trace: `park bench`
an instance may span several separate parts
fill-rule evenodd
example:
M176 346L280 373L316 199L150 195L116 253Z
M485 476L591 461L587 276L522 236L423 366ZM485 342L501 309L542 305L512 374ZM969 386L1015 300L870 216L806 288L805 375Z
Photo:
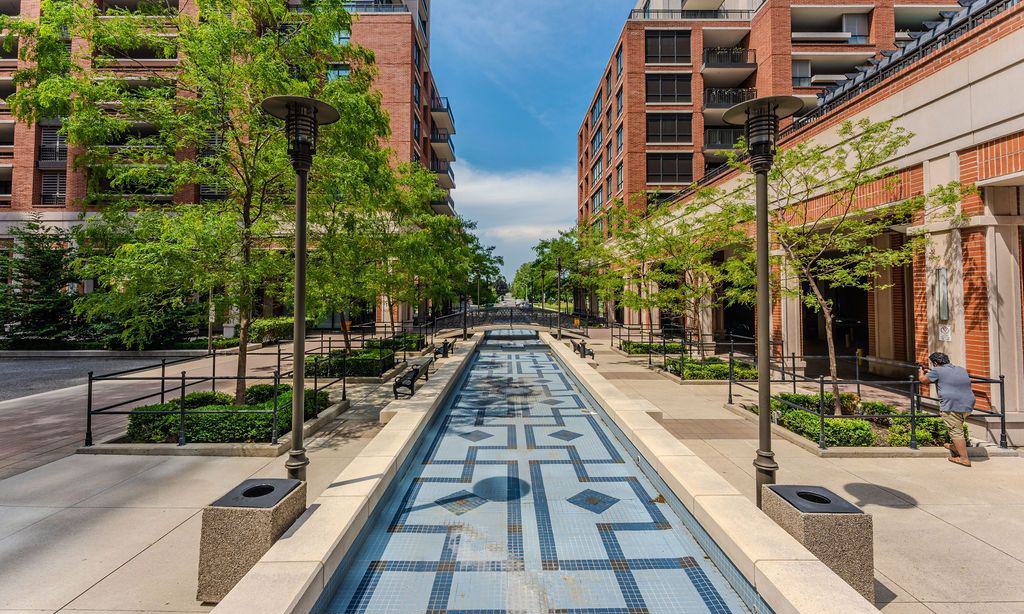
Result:
M447 340L443 340L442 346L433 348L433 357L440 357L447 358L452 350L453 351L455 344L455 340Z
M570 339L573 349L574 353L578 354L585 359L588 355L589 356L596 359L593 349L587 348L585 342L578 342Z
M399 398L399 388L406 388L409 392L409 396L415 395L415 383L422 373L427 370L426 365L416 364L410 364L408 369L396 377L393 386L393 392L395 400Z

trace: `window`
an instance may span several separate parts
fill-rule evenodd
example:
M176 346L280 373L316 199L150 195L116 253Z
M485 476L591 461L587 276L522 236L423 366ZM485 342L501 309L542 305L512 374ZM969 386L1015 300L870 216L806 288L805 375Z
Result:
M67 183L66 172L59 172L42 173L41 180L41 204L46 205L64 205L65 203L67 188Z
M623 187L624 177L624 168L621 162L616 169L616 191L621 191Z
M594 194L592 198L592 211L596 213L601 210L602 210L604 202L604 197L603 188L598 188Z
M622 153L624 144L624 138L623 127L619 126L616 132L616 148L618 153Z
M684 153L648 153L647 158L647 182L651 184L663 183L674 184L683 184L692 182L692 154Z
M592 150L592 154L595 155L599 154L603 143L603 129L599 126L591 140Z
M421 123L419 118L414 115L413 120L412 129L414 139L419 139L421 135Z
M351 36L351 32L348 30L342 30L335 33L334 38L334 43L339 46L347 46L350 44Z
M688 143L692 141L692 115L685 113L648 113L646 124L647 133L646 138L647 143Z
M687 74L647 74L646 79L646 102L651 103L692 103L691 88L691 76Z
M39 155L39 160L44 161L62 161L67 159L67 145L65 136L60 132L60 128L56 126L44 126L40 128L41 140Z
M602 96L600 92L599 92L596 100L591 110L591 124L596 125L600 123L602 105Z
M601 183L601 176L603 172L603 158L598 157L591 169L592 182L597 183Z
M842 31L850 33L849 44L869 44L869 15L865 13L856 13L854 14L844 14L842 17Z
M621 77L623 70L623 58L621 46L616 54L616 63L617 77Z
M616 117L621 116L624 108L624 103L623 90L620 88L616 95Z
M338 79L347 78L350 74L350 67L346 64L335 64L328 67L327 77L328 81L333 81Z
M419 69L421 68L421 53L418 44L413 44L413 63L416 68Z
M414 80L413 83L413 100L416 105L419 105L421 101L421 89L418 81Z
M611 200L613 193L613 178L610 174L607 179L607 191L606 191L608 199Z
M605 81L605 97L610 100L611 96L611 91L612 77L610 69L606 74Z
M610 139L606 146L606 156L607 160L611 161L613 157L613 145Z
M792 83L794 87L802 87L811 86L811 64L810 60L792 60Z
M686 30L677 31L647 30L646 35L646 62L650 64L678 63L690 63L691 59L690 44L690 32Z

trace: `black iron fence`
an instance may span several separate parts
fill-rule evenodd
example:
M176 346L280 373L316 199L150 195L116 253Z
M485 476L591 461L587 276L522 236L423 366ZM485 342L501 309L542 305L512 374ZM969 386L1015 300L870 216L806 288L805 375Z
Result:
M814 395L816 406L811 407L786 398L773 386L772 405L812 415L817 421L817 442L820 449L827 449L826 420L859 419L887 425L895 419L909 423L907 447L918 449L918 428L924 419L939 417L939 398L924 392L924 385L917 380L917 364L853 355L837 355L837 363L846 374L834 380L824 374L807 376L808 365L828 360L828 356L791 354L785 357L774 351L770 363L771 375L770 382L795 395L802 393ZM970 379L982 401L969 415L999 418L999 448L1007 448L1006 428L1005 375L994 378L970 374ZM728 403L733 404L735 387L757 393L756 377L744 378L736 377L737 368L741 365L756 369L756 355L752 352L730 351L728 355ZM838 386L841 394L851 392L856 393L857 403L844 405L842 397L838 402L844 410L837 414L834 410L835 398L830 405L827 399L834 386ZM906 370L909 374L904 377L873 377L870 371L872 362L886 367ZM871 405L872 409L887 408L882 411L866 411L863 397L865 390L878 392L881 396ZM779 423L780 414L773 409L772 422ZM997 390L997 401L992 398L992 387Z

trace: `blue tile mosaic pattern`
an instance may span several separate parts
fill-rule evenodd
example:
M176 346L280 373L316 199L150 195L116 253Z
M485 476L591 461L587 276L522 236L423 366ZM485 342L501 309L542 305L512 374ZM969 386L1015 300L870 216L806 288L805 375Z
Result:
M743 602L632 459L550 354L543 350L524 350L490 333L422 455L403 479L389 503L381 505L359 551L331 582L339 588L323 610L330 613L521 614L675 614L685 612L747 612ZM509 336L522 339L529 331L514 330Z

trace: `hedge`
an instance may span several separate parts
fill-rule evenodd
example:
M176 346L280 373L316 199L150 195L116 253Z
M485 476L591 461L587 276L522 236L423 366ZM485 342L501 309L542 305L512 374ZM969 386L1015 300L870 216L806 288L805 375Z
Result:
M729 380L729 367L728 362L714 357L710 357L703 360L686 360L684 364L684 380ZM756 368L745 363L734 362L733 371L735 379L751 379L756 378L757 374ZM666 368L673 374L679 375L679 359L668 359Z
M167 349L201 349L205 350L208 346L207 337L201 337L199 338L172 343ZM213 347L216 349L228 349L237 347L239 344L239 339L235 337L230 338L216 337L213 340Z
M305 376L310 377L315 375L321 377L361 376L372 377L379 377L394 367L396 363L395 352L390 350L380 349L363 349L354 352L346 358L343 350L332 351L327 357L307 356L305 360Z
M261 318L253 320L249 329L250 338L255 342L264 343L285 339L291 339L293 335L294 321L294 317L276 317L272 318ZM307 322L307 329L311 328L316 324L311 320Z
M366 340L364 347L368 349L387 349L395 351L421 351L425 346L425 335L417 333L403 333L391 338L381 339L375 338Z
M247 389L246 400L253 400L266 395L266 387L270 387L270 399L262 402L243 405L231 405L231 395L212 392L197 392L186 395L183 406L188 410L184 420L186 441L199 443L225 443L270 442L273 431L273 420L276 415L279 436L291 431L291 388L283 385L284 390L279 394L277 411L272 413L273 404L272 385L258 385ZM178 412L182 405L178 398L165 403L135 408L130 415L127 432L128 438L134 443L175 443L178 439L180 414L159 412ZM307 388L305 399L305 420L313 418L329 406L328 394L325 390L314 394L313 390ZM241 411L263 410L268 413L241 413Z
M620 342L620 349L624 352L631 355L648 354L659 354L663 353L670 354L678 354L683 351L683 344L676 342L668 342L663 345L660 343L655 343L632 341L627 341Z

